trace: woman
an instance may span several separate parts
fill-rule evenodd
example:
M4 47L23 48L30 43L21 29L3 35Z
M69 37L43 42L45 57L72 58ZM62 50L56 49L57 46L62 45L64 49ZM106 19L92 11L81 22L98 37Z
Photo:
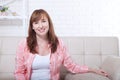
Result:
M18 46L16 57L16 65L15 76L16 80L52 80L59 80L60 70L60 66L63 65L67 68L70 72L75 73L91 72L99 74L105 76L107 76L107 74L106 72L102 70L98 70L90 68L89 68L86 66L80 66L75 64L71 59L69 55L66 50L65 46L62 41L63 40L58 39L58 38L55 34L53 27L52 21L51 21L50 17L46 11L42 9L38 9L40 10L35 10L32 14L30 19L29 26L28 37L20 42Z

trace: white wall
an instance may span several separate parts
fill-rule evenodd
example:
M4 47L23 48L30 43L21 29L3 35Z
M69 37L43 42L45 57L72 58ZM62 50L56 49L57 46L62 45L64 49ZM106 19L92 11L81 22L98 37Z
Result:
M46 10L50 15L53 21L57 35L62 36L72 36L70 35L77 36L116 36L120 37L119 35L120 35L120 15L120 0L39 0L33 1L35 0L29 0L29 16L33 10L41 8Z
M29 17L33 11L33 10L43 8L41 9L45 9L50 15L53 21L55 29L56 34L59 36L115 36L120 37L120 16L120 0L28 0L28 9ZM15 26L13 24L14 21L10 22L8 20L8 23L0 21L0 36L20 36L24 36L27 32L27 26L25 27L21 27L20 23L22 23L19 21L15 23L19 24ZM3 26L1 25L5 24L8 26Z

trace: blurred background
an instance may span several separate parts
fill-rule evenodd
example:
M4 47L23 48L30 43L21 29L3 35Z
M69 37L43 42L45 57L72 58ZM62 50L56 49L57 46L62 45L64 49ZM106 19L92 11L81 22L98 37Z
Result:
M2 1L6 2L9 1L9 2L5 4L8 8L8 10L6 10L7 14L2 16L3 12L0 16L0 36L27 36L29 18L32 12L36 9L44 9L48 12L52 19L54 25L55 31L58 36L118 36L116 37L120 38L120 0L0 0L1 4L2 7L2 5L4 6L3 2Z

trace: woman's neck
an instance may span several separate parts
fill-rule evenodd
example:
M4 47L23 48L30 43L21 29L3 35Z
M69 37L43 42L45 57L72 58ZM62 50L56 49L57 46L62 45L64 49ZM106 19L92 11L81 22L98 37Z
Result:
M38 54L43 55L45 55L51 52L51 50L49 46L48 39L46 37L42 37L36 36L37 39L37 43L38 47L37 45L38 50Z
M38 45L41 44L48 43L47 37L43 36L45 37L41 36L36 36Z

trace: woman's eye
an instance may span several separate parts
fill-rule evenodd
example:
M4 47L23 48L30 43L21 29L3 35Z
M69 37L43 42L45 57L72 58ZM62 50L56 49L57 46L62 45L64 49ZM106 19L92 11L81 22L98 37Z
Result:
M45 20L41 22L47 22Z
M38 22L34 22L33 24L38 24Z

